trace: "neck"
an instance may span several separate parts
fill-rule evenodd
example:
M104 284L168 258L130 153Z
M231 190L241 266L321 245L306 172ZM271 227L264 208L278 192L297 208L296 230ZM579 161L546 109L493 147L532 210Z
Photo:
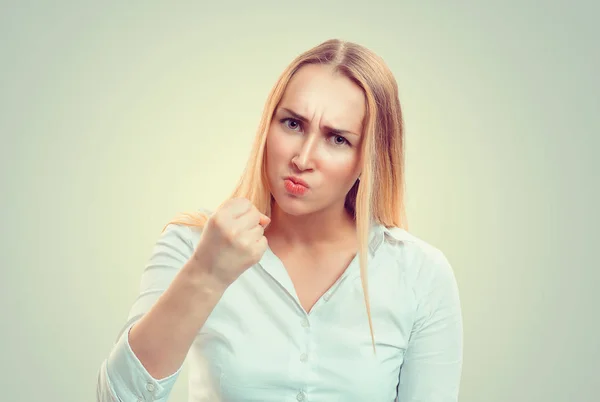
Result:
M325 210L298 216L288 214L282 211L274 201L271 216L271 222L268 227L266 233L267 239L276 238L278 243L284 243L288 245L292 245L315 250L325 246L350 243L354 244L355 240L353 236L348 237L349 233L356 234L356 229L355 222L349 213L344 207Z

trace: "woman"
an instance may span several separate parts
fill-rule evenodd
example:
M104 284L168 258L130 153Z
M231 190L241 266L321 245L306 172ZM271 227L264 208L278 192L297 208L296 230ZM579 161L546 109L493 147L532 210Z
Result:
M269 95L248 165L233 195L214 211L186 215L166 225L144 272L139 295L111 353L99 369L98 401L166 401L187 355L190 367L189 400L256 401L413 401L444 402L457 401L462 363L462 320L458 291L452 268L442 252L407 232L404 217L403 129L396 81L382 60L365 47L331 39L298 56L283 73Z

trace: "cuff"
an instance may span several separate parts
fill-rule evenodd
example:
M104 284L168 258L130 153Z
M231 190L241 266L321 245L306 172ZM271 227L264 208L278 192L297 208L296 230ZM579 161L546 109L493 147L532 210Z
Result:
M182 369L182 366L174 373L169 376L162 379L156 379L151 376L134 353L129 344L129 332L134 324L130 324L120 337L114 347L108 359L107 366L107 374L110 385L117 395L132 395L144 401L157 401L166 400L176 381Z

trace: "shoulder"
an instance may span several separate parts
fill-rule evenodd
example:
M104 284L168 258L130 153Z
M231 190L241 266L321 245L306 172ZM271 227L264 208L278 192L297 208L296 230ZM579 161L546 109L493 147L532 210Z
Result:
M409 281L413 284L414 290L418 293L428 293L432 288L440 286L455 286L456 280L453 267L446 255L441 249L402 228L394 227L383 228L384 237L393 258L404 273Z

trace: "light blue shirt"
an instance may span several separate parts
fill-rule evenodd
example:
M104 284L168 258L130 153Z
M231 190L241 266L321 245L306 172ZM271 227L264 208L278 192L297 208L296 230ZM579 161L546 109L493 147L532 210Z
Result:
M301 402L393 402L456 402L458 398L462 366L463 338L462 317L457 283L450 263L440 250L402 229L390 228L374 223L370 231L368 277L376 350L374 355L356 256L338 280L316 303L308 315L301 306L290 278L280 259L269 248L258 263L247 270L228 288L195 338L186 360L189 365L189 401L266 402L296 401ZM200 238L200 233L185 226L171 224L160 237L141 278L140 292L110 354L102 364L98 373L97 402L139 401L166 401L181 370L164 379L152 378L134 354L128 343L129 328L150 308L169 285L178 271L191 256Z

